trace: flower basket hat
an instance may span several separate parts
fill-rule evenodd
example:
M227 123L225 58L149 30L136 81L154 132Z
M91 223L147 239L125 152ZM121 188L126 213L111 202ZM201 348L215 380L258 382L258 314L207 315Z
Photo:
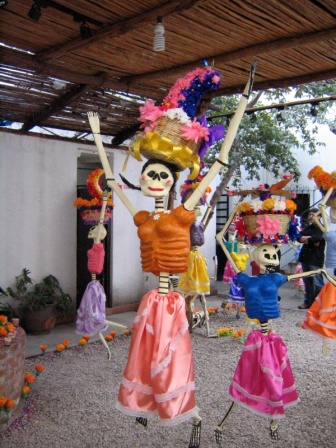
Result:
M148 159L154 158L167 161L176 165L179 171L190 168L191 172L189 177L193 179L197 177L200 169L200 162L208 147L224 136L224 129L221 125L208 128L205 116L198 118L196 116L203 95L219 88L220 82L220 77L218 72L209 67L204 67L193 70L178 80L170 90L160 106L156 106L153 100L147 100L144 105L140 107L140 118L142 132L137 133L130 146L130 152L137 160L141 161L143 156Z
M285 175L281 181L271 186L267 184L263 184L258 187L251 190L235 191L228 192L228 195L237 195L244 196L251 195L254 199L250 202L242 202L238 208L239 217L242 219L236 223L236 229L239 237L244 238L245 242L254 245L265 243L269 244L288 243L289 239L288 231L290 222L294 219L294 212L297 207L295 203L291 198L295 198L295 194L283 190L284 186L292 179L293 175ZM281 196L287 199L278 199L272 196Z
M102 181L104 174L104 169L96 169L89 174L87 181L87 188L89 193L93 199L89 200L81 198L77 198L74 203L74 205L79 211L84 224L85 225L97 225L100 217L100 212L102 207L103 199ZM109 224L111 221L113 206L111 197L111 193L108 194L107 204L104 219L104 224Z

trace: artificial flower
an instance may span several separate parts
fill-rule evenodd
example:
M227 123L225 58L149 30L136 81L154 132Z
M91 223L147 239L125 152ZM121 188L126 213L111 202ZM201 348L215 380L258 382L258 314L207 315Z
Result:
M0 315L0 326L2 326L6 324L8 320L7 316L3 315Z
M278 200L278 198L275 202L273 209L276 211L285 211L286 209L286 201L284 200Z
M55 348L55 351L58 353L62 352L65 348L66 347L62 344L57 344Z
M203 127L200 123L195 120L196 121L192 121L189 125L181 126L180 130L182 135L185 139L193 141L197 143L198 141L203 139L207 141L209 137L209 129L205 127Z
M87 340L85 338L81 338L78 342L80 346L85 346L87 344Z
M252 208L250 203L244 202L239 205L239 211L242 212L247 212L251 210Z
M267 215L261 215L256 221L257 226L256 231L264 236L272 236L277 234L280 228L281 224L279 220L280 219L274 218L276 219L272 219Z
M286 204L286 209L290 211L290 212L294 212L297 208L297 205L292 200L288 199L285 200Z
M24 378L25 383L28 385L28 384L32 384L35 380L35 377L28 372L26 372Z
M61 343L64 345L65 349L69 348L70 344L70 340L66 340L68 339L65 340Z
M114 330L110 332L110 334L113 338L114 337L117 335L117 331Z
M163 115L163 111L157 106L155 106L155 104L153 100L149 99L144 103L144 105L139 107L140 112L140 116L137 121L141 121L143 123L150 121L154 122L160 117ZM143 128L143 125L139 126Z
M0 328L0 336L7 336L7 332L8 333L6 329L7 328L1 327Z
M180 123L185 124L190 123L190 119L188 115L180 108L170 108L172 109L168 109L163 115L172 120L178 120Z
M13 399L7 399L6 403L5 404L4 409L7 413L11 412L11 411L15 404L15 400Z
M123 334L128 336L128 335L132 334L131 333L129 329L125 329L123 332Z
M109 342L113 340L113 336L112 336L109 334L105 336L105 340Z
M22 389L21 395L23 398L27 398L27 397L31 390L29 386L23 386Z
M7 398L3 396L0 396L0 411L3 410L4 407L7 400Z
M308 173L308 177L309 179L313 179L324 171L322 167L320 166L314 166Z
M42 365L38 364L39 365L35 365L35 372L36 376L39 376L45 369L46 368Z
M256 200L252 202L251 203L250 205L252 206L254 213L256 213L261 210L263 209L263 202L260 200Z
M276 200L273 198L268 198L262 202L262 206L264 210L272 210L274 207Z
M40 348L42 352L42 354L44 354L48 346L46 345L48 344L42 344L41 346L40 344Z
M85 335L81 337L86 340L88 342L89 341L91 336L89 335Z

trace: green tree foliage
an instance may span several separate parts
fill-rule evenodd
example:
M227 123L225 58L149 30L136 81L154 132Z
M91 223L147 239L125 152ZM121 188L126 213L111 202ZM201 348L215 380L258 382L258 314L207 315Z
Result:
M238 167L244 167L248 173L247 179L261 180L259 174L261 170L266 169L277 177L284 172L292 172L297 180L300 175L300 166L295 157L295 149L301 148L310 155L314 154L324 143L318 140L318 124L327 124L334 132L336 104L334 101L321 101L316 104L316 116L312 110L314 103L310 103L286 107L286 103L316 98L325 98L336 94L336 80L317 82L288 89L273 89L252 94L248 108L256 108L274 104L282 104L279 108L268 109L245 113L236 138L230 153L230 163ZM210 105L216 109L216 113L210 109L207 114L210 125L221 123L227 128L228 122L238 103L240 95L235 96L215 98ZM218 142L207 155L204 161L213 163L219 151L221 142Z

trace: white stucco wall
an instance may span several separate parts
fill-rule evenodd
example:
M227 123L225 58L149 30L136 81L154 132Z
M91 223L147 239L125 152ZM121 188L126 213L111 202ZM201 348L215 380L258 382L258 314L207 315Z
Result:
M39 281L48 274L54 274L65 291L75 298L76 286L76 241L74 237L76 230L76 217L72 204L75 198L77 171L77 148L70 143L10 134L3 132L0 136L0 186L1 190L0 201L1 218L0 223L1 246L0 255L0 284L3 289L14 284L14 277L21 274L23 268L28 268L34 280Z
M63 289L73 297L73 303L76 304L76 209L72 206L76 196L76 186L83 183L83 172L77 171L78 157L81 152L95 152L95 146L20 135L0 131L0 185L1 189L0 202L1 217L0 222L1 247L0 254L0 286L4 289L13 285L15 276L20 274L24 266L30 270L32 278L38 281L50 273L58 278ZM114 195L113 221L110 230L112 234L111 286L113 307L138 302L145 292L157 286L157 280L153 275L141 272L139 241L132 217L116 195ZM213 269L213 257L215 253L215 217L210 223L206 231L206 243L201 249L207 259L210 275ZM141 192L125 189L126 193L137 209L154 210L153 199L144 197ZM109 150L109 160L117 179L125 160L126 152L118 150ZM123 175L131 182L137 185L142 164L131 158ZM184 179L186 174L182 173L178 186ZM180 196L177 194L176 204L180 204ZM98 160L93 169L101 166ZM212 185L213 191L216 185L215 180Z

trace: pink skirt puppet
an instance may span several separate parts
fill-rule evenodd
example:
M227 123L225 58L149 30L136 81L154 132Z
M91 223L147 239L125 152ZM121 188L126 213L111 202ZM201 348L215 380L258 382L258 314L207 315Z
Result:
M229 392L234 401L258 414L273 419L283 418L285 408L299 402L286 346L278 334L271 332L263 334L261 330L254 330L248 335L230 387ZM287 281L287 277L279 273L269 273L251 277L245 274L239 274L238 278L245 291L245 298L246 312L249 319L257 319L262 323L280 316L280 311L278 305L278 288Z
M83 335L86 334L90 336L98 332L105 331L107 327L105 309L106 296L103 288L100 282L96 280L92 280L87 286L77 312L76 329L76 333ZM100 274L103 268L105 253L104 248L102 243L95 243L92 248L88 252L88 269L91 274Z
M199 409L195 406L194 383L194 374L191 343L186 316L185 300L181 295L170 290L167 295L160 295L157 289L150 291L142 298L134 323L128 361L123 376L118 398L117 408L124 413L131 416L148 418L159 417L161 426L171 426L179 424L198 414Z

